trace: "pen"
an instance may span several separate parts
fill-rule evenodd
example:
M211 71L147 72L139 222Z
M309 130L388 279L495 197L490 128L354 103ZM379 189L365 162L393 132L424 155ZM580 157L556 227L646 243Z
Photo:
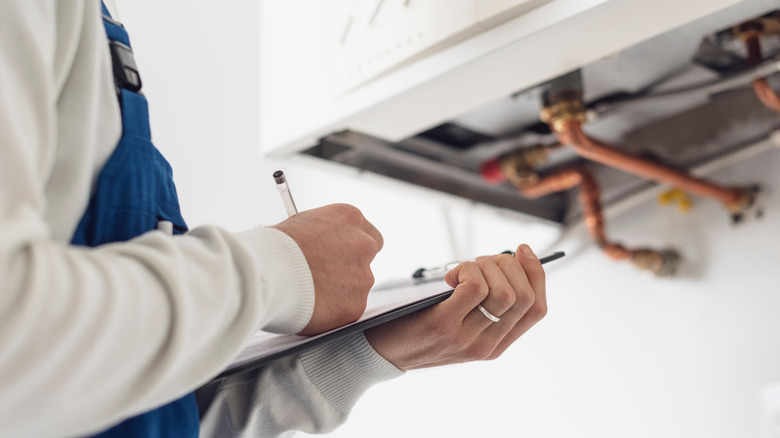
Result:
M541 264L545 264L552 261L559 259L565 256L565 252L561 251L559 251L550 255L543 257L539 259Z
M288 215L288 217L292 216L298 212L293 199L291 195L290 189L283 171L279 170L273 173L273 176L275 181Z

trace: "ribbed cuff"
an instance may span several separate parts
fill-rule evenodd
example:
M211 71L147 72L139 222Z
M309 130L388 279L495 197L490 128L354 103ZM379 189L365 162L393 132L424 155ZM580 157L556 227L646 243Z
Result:
M354 405L362 394L371 386L377 383L400 376L404 373L376 352L370 345L362 332L335 340L301 354L300 361L307 375L328 402L343 415L348 415Z
M301 250L292 238L283 232L272 228L260 227L238 234L240 240L250 247L250 251L257 257L264 297L263 305L269 310L268 318L263 319L268 322L258 329L276 333L293 334L300 332L308 323L313 313L315 297L313 279L307 262Z

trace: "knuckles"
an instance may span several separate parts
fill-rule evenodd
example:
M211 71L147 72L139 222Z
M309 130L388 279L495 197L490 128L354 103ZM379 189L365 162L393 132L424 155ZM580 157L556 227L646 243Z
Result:
M519 291L516 296L516 304L520 307L524 309L530 309L535 304L536 298L534 291L530 289Z
M338 204L334 204L329 207L334 211L334 214L341 220L353 224L360 224L365 221L365 219L361 211L356 207L349 204L340 203Z
M467 290L471 294L479 297L483 300L490 294L489 286L484 282L479 282L473 281L462 284Z
M487 282L481 274L477 275L475 273L480 271L480 267L481 260L476 262L463 262L461 269L461 277L462 282L458 286L465 288L466 292L483 298L483 299L487 297L490 291Z
M357 236L354 243L354 249L360 253L365 255L369 255L373 258L382 248L384 243L381 234L368 222L359 209L349 204L333 204L329 206L335 219L335 223L338 227L342 228L345 224L349 226L345 228L350 233Z
M509 254L501 254L494 256L497 264L506 263L517 263L517 259L513 256Z
M363 255L372 259L379 252L381 248L378 242L366 233L360 233L362 234L359 239L355 242L355 249L358 253Z
M496 301L498 306L502 309L508 309L514 305L517 298L515 291L508 285L496 288L490 290L489 293L491 299Z

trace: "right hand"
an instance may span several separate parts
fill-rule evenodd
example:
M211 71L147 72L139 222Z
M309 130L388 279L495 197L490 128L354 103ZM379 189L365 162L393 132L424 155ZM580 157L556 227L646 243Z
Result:
M319 208L300 212L273 227L287 234L298 244L306 259L313 277L315 293L315 303L313 315L307 326L298 334L303 335L318 334L357 320L365 310L368 293L374 282L374 278L369 265L383 245L382 235L373 225L369 223L357 208L346 204L334 204Z

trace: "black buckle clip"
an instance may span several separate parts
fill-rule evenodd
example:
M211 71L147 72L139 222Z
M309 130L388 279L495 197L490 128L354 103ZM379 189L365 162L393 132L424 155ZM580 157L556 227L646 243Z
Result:
M113 71L116 87L139 93L142 87L142 81L134 57L132 49L126 45L118 41L111 41L109 45L111 54Z

